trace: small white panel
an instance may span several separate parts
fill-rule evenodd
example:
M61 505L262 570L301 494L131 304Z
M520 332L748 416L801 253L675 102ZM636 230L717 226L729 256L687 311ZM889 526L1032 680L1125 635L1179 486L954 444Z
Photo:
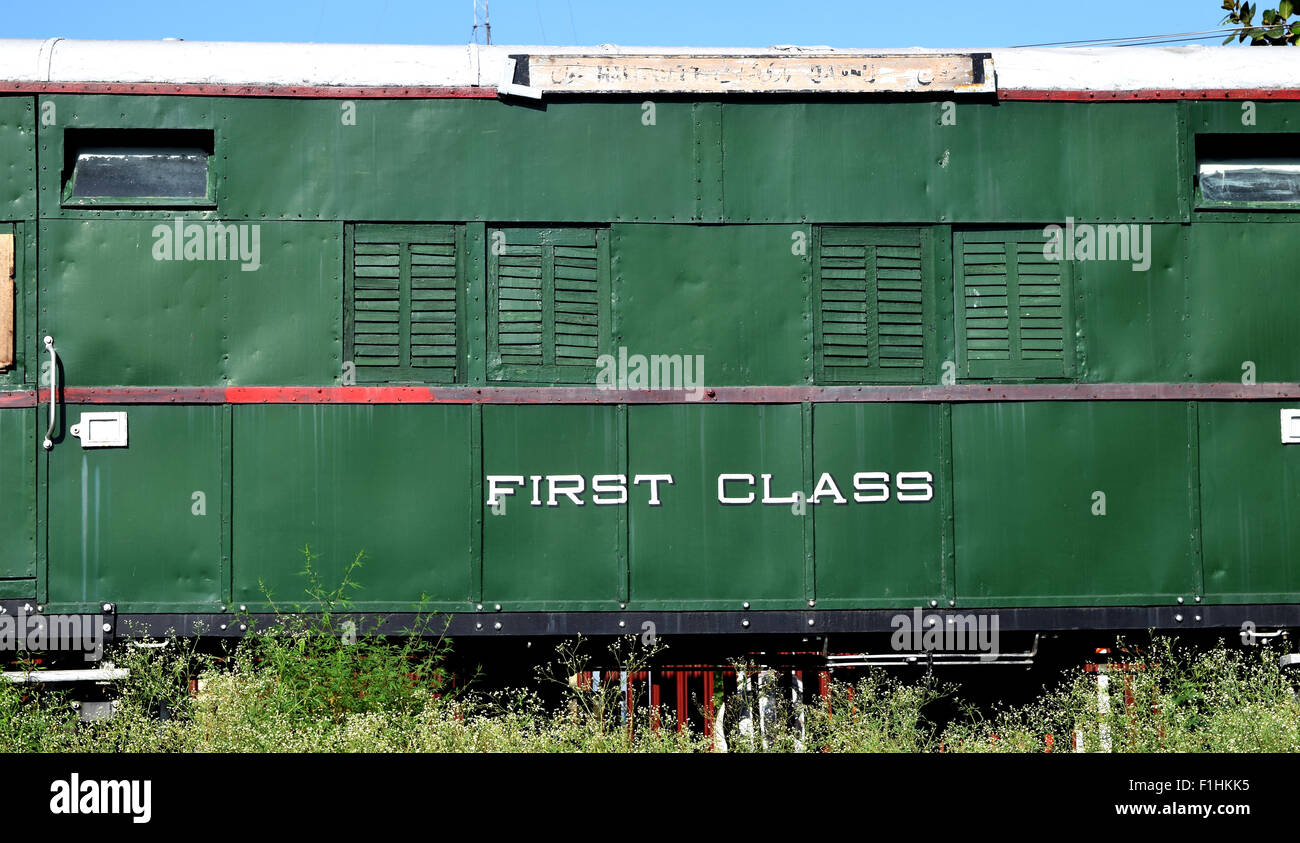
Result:
M79 438L83 448L127 447L128 441L127 412L94 412L81 414L79 423L70 428L71 435Z
M1283 444L1300 444L1300 409L1281 409L1281 440Z

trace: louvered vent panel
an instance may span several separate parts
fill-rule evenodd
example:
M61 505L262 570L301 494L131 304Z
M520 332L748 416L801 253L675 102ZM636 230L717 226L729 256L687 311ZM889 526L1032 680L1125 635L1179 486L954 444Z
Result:
M458 375L459 345L459 290L463 283L457 252L457 229L446 225L362 225L352 227L348 325L350 352L360 382L454 382Z
M822 228L816 269L819 301L819 378L831 382L922 382L925 364L927 297L921 235L916 229L839 227Z
M401 322L400 302L401 296L400 283L401 243L357 243L354 248L352 297L353 317L353 360L357 366L399 366L401 362L400 348Z
M553 254L554 270L554 340L555 362L560 365L593 366L598 355L599 325L599 302L598 255L594 239L591 246L555 246Z
M410 361L411 366L441 370L442 380L453 380L457 356L457 261L454 238L448 243L409 243L410 299Z
M879 363L882 368L919 369L924 365L922 265L920 246L881 246L876 249L876 262L875 266Z
M497 306L498 340L502 363L518 365L541 365L543 361L543 247L539 245L512 245L506 246L497 263Z
M1010 335L1007 255L1005 245L1000 243L967 243L963 255L965 286L963 292L966 332L966 347L969 360L1010 360Z
M604 230L580 228L531 229L521 228L489 231L489 242L501 245L489 254L489 378L500 381L568 383L593 383L609 310L608 248Z
M1044 257L1044 241L1039 230L994 232L967 232L958 237L960 314L959 341L967 376L978 378L1061 378L1073 373L1069 294L1071 263Z

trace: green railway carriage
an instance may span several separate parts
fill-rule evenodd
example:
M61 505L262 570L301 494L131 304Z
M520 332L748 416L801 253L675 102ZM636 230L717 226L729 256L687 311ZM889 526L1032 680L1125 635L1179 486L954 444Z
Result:
M1285 628L1300 626L1300 444L1300 270L1300 97L1290 52L1218 48L891 54L814 51L648 51L67 42L0 41L0 260L12 280L0 331L0 596L7 612L103 613L116 636L135 629L238 634L236 615L302 601L304 545L328 581L364 551L359 612L445 612L457 638L643 632L703 639L844 637L888 631L900 611L997 612L1004 631Z

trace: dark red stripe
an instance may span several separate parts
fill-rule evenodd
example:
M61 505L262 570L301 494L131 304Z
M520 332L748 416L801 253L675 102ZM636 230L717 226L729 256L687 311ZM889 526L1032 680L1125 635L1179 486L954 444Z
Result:
M467 86L461 87L429 87L407 86L381 87L291 86L265 86L247 85L77 82L73 83L0 81L0 92L40 93L111 94L308 98L497 98L496 88Z
M1030 89L1000 89L997 96L1003 100L1061 101L1118 101L1153 100L1300 100L1300 88L1258 89L1241 88L1237 89L1148 89L1117 91Z
M332 386L328 387L103 387L69 388L62 391L61 400L69 404L568 404L794 403L807 402L839 403L1079 401L1174 400L1300 400L1300 384L1271 383L1248 386L1236 383L1175 384L1056 384L917 386L771 386L706 388L698 401L682 390L608 390L590 386L525 387ZM0 392L0 407L32 407L39 403L35 390ZM39 401L48 402L48 390L40 390Z

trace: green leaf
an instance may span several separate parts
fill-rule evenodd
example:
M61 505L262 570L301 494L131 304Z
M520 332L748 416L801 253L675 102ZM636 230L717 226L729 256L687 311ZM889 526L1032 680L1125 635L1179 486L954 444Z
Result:
M1293 6L1292 0L1281 0L1277 12L1282 19L1286 19L1292 14Z

